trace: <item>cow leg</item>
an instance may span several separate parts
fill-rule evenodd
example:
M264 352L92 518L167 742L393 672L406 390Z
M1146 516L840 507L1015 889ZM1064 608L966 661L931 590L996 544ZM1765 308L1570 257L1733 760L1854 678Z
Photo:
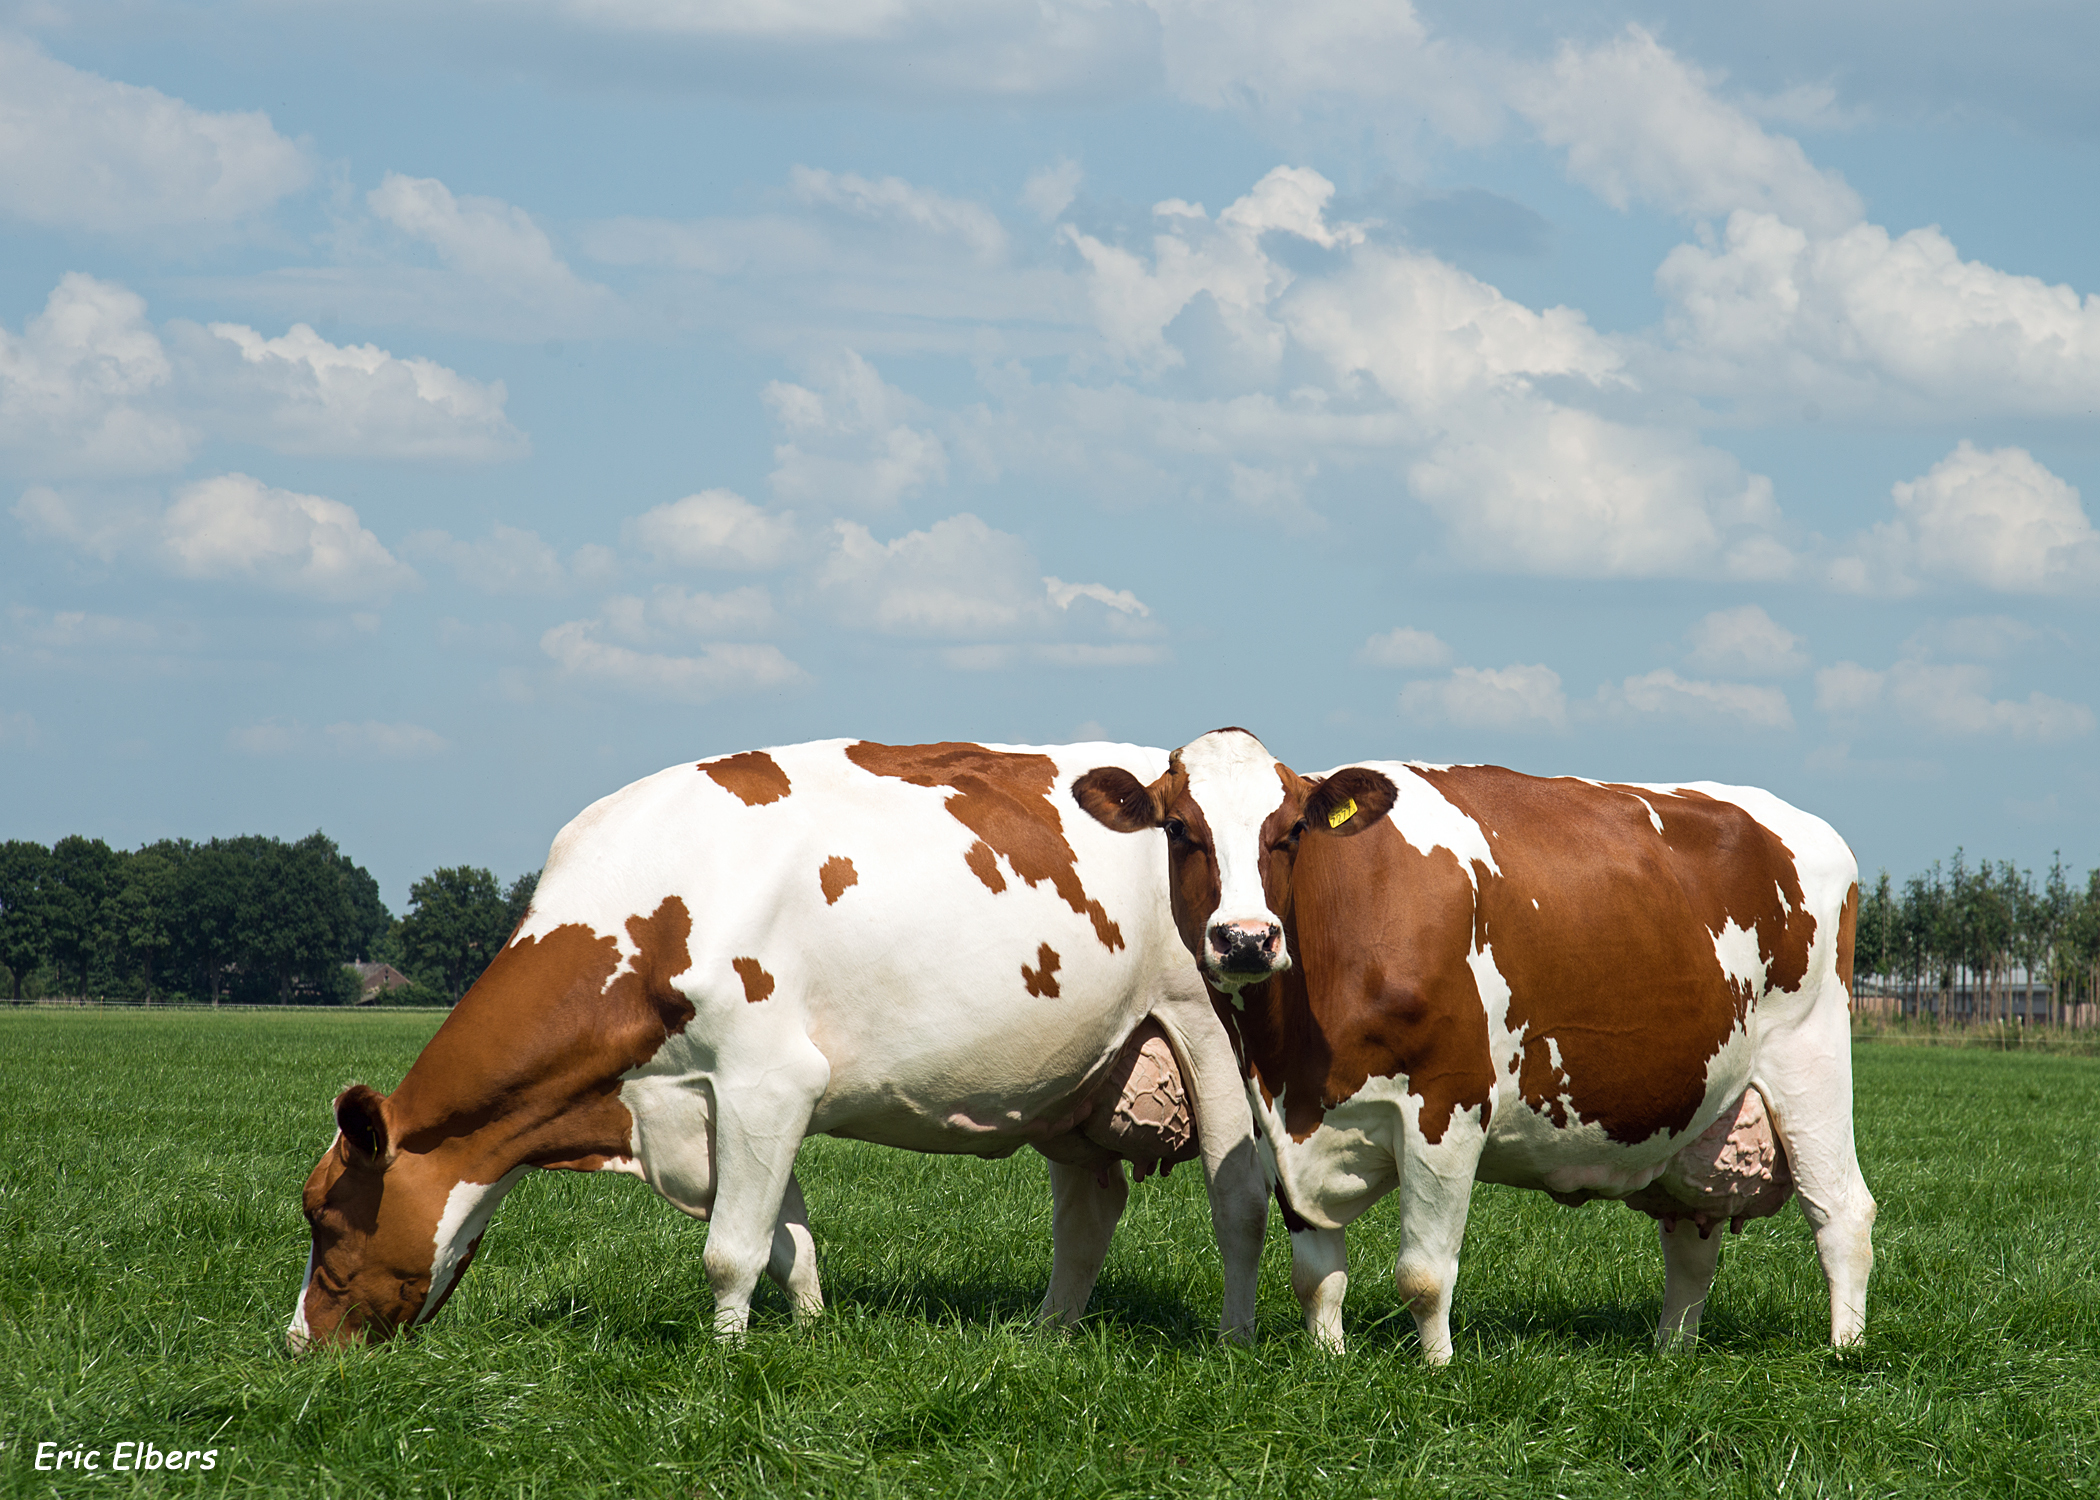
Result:
M1657 1333L1657 1349L1687 1346L1696 1338L1704 1307L1716 1271L1725 1229L1717 1225L1703 1238L1697 1225L1688 1217L1675 1220L1673 1228L1658 1220L1658 1231L1665 1264L1666 1280L1663 1305Z
M1292 1264L1291 1285L1303 1308L1308 1332L1317 1343L1331 1353L1341 1354L1345 1347L1341 1313L1347 1287L1345 1230L1309 1228L1291 1232Z
M1775 1129L1787 1153L1801 1208L1814 1234L1818 1255L1829 1288L1832 1343L1840 1348L1858 1343L1863 1336L1867 1287L1873 1263L1871 1233L1878 1209L1859 1168L1854 1141L1848 1031L1841 989L1836 1005L1826 1005L1836 1018L1823 1026L1827 1036L1811 1036L1806 1028L1782 1040L1785 1056L1768 1061L1756 1083L1764 1094Z
M1414 1316L1425 1361L1434 1365L1449 1362L1453 1352L1449 1318L1476 1170L1486 1136L1474 1110L1453 1114L1440 1141L1432 1146L1421 1134L1415 1118L1403 1117L1399 1193L1402 1202L1401 1243L1395 1266L1395 1288Z
M752 1045L764 1047L771 1068L760 1076L740 1081L717 1079L714 1121L717 1183L702 1263L715 1297L714 1329L718 1337L737 1338L747 1329L752 1296L758 1280L774 1260L776 1235L784 1227L792 1244L803 1205L797 1192L791 1221L786 1211L795 1157L816 1104L829 1080L829 1064L804 1037L789 1042L770 1038ZM814 1285L814 1254L808 1260L810 1283Z
M1109 1183L1104 1185L1093 1168L1049 1161L1053 1206L1053 1264L1049 1288L1038 1314L1038 1322L1068 1326L1077 1324L1083 1316L1107 1254L1114 1230L1127 1203L1129 1190L1120 1160L1111 1163Z
M1206 1180L1213 1226L1222 1259L1224 1292L1220 1323L1222 1338L1251 1343L1255 1327L1259 1262L1269 1214L1269 1186L1255 1147L1247 1090L1227 1036L1205 997L1187 1015L1190 1024L1182 1026L1183 1011L1154 1011L1178 1057L1189 1093Z
M822 1312L824 1303L816 1263L813 1239L808 1226L806 1206L798 1180L791 1172L774 1232L766 1273L789 1298L798 1321L807 1322Z

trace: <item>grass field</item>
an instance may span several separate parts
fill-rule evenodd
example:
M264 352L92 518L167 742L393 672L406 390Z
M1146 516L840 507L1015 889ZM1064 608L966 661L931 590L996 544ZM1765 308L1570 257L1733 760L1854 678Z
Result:
M330 1132L328 1098L352 1079L392 1087L436 1024L436 1016L0 1013L0 1481L8 1494L709 1495L2032 1495L2100 1494L2100 1060L1861 1044L1857 1053L1861 1158L1882 1206L1866 1347L1842 1358L1827 1349L1827 1298L1798 1212L1758 1223L1728 1246L1697 1353L1661 1359L1649 1350L1662 1273L1650 1221L1607 1203L1572 1211L1510 1189L1477 1189L1455 1319L1457 1361L1425 1370L1390 1282L1395 1217L1386 1204L1351 1231L1350 1355L1324 1358L1299 1335L1281 1226L1271 1222L1257 1347L1218 1346L1219 1272L1195 1169L1137 1187L1085 1330L1061 1337L1028 1326L1048 1270L1046 1177L1032 1153L992 1164L812 1141L802 1164L831 1312L815 1330L797 1330L770 1286L743 1346L713 1344L699 1254L704 1232L630 1180L542 1173L512 1194L444 1317L414 1342L293 1362L281 1344L306 1252L297 1190ZM112 1450L121 1440L219 1452L212 1473L56 1475L32 1467L42 1441Z

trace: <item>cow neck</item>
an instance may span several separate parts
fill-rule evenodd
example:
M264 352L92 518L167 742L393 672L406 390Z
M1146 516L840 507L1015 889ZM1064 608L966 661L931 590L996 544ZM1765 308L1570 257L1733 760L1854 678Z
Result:
M511 943L455 1008L387 1103L388 1123L398 1150L454 1157L461 1179L491 1182L517 1166L593 1166L632 1152L632 1119L617 1095L625 1074L646 1062L695 1012L669 980L685 968L689 925L682 902L671 896L652 914L626 923L635 952L625 965L616 939L573 923Z

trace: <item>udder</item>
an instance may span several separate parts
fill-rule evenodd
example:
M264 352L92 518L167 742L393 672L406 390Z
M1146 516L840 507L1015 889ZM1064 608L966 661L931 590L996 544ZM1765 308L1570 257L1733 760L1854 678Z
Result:
M1075 1131L1037 1146L1052 1159L1108 1170L1116 1158L1131 1161L1134 1180L1142 1181L1156 1167L1164 1173L1175 1163L1192 1159L1199 1153L1192 1108L1172 1047L1158 1022L1148 1019L1132 1033L1093 1091L1093 1103Z
M1654 1183L1624 1199L1628 1206L1649 1214L1671 1230L1680 1218L1697 1224L1703 1238L1724 1221L1738 1234L1746 1220L1776 1214L1790 1198L1795 1187L1784 1149L1775 1134L1761 1094L1751 1087L1733 1110L1725 1110L1708 1129L1677 1153Z

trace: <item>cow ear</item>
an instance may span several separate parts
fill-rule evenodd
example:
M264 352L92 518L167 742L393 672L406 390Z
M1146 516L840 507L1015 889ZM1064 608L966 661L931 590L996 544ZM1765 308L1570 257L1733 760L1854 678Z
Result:
M334 1114L350 1159L354 1164L384 1166L391 1160L392 1148L383 1108L384 1098L365 1084L354 1084L334 1100Z
M1122 767L1106 766L1093 769L1076 778L1071 789L1074 798L1081 808L1107 827L1118 832L1133 833L1160 826L1161 818L1151 789Z
M1383 773L1364 767L1348 767L1330 774L1308 793L1304 806L1307 827L1314 832L1352 836L1375 824L1390 811L1397 797L1397 787Z

